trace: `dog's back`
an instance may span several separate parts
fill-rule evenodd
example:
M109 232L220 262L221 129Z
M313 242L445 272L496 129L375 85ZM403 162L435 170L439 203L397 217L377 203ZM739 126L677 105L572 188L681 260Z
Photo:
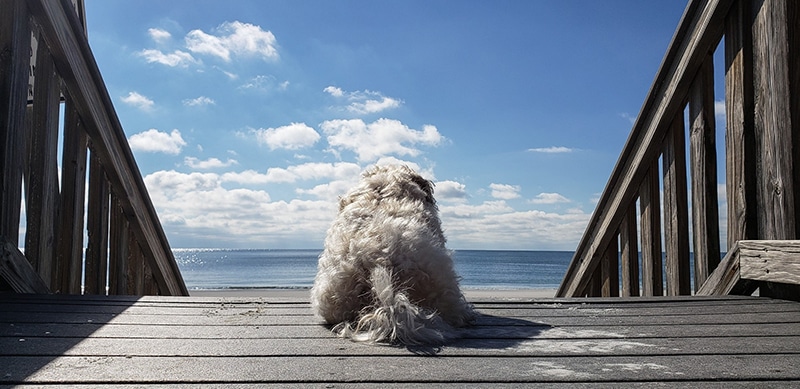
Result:
M358 185L340 200L339 214L328 232L323 252L320 256L318 273L311 292L312 304L317 312L338 334L355 340L375 342L384 341L408 344L440 344L455 335L454 327L466 325L475 315L471 305L467 303L460 291L450 252L446 249L437 209L433 195L433 184L406 167L382 166L367 171Z

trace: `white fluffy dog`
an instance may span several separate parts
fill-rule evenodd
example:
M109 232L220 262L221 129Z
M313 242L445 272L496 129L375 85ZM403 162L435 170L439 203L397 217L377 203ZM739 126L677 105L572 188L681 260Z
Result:
M379 166L366 170L359 184L339 201L339 214L328 231L323 252L319 257L318 270L311 293L312 304L317 313L341 336L359 341L401 343L405 345L439 345L456 336L455 328L467 325L477 315L459 289L458 280L442 229L433 193L433 184L405 166Z

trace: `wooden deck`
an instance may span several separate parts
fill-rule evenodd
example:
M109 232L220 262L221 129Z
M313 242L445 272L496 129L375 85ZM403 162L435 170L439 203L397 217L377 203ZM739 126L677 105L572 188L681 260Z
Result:
M394 386L475 386L543 383L564 387L584 384L592 386L647 385L730 387L732 383L759 386L799 386L800 378L800 303L756 297L697 297L557 299L485 299L475 303L482 315L475 326L464 331L464 338L435 351L359 344L332 336L312 314L308 303L299 299L24 295L4 294L0 296L0 385L132 385L203 386L282 384L289 386L332 387L369 385Z

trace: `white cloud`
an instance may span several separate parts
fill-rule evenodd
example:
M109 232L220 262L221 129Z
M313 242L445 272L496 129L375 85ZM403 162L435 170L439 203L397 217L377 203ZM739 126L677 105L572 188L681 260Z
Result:
M548 204L565 203L569 203L570 201L569 199L557 193L539 193L535 198L530 200L531 203L536 204Z
M354 102L349 105L347 109L352 112L359 114L364 114L375 113L398 107L400 105L400 101L389 97L381 96L379 100L372 99L368 99L362 102Z
M216 168L227 167L238 164L238 160L230 159L224 162L217 158L210 158L206 160L200 160L194 157L184 157L184 164L190 168L199 169L211 169Z
M232 55L243 56L259 56L266 60L277 60L279 56L277 49L276 37L269 31L262 30L260 26L235 21L222 23L217 29L218 35L212 35L199 30L192 30L185 37L186 46L193 53L210 55L218 57L229 63Z
M521 189L520 186L516 186L504 184L491 183L489 187L490 187L491 191L491 196L495 198L500 199L507 200L521 197L519 193Z
M339 198L347 193L358 181L357 178L350 180L336 180L326 183L317 185L310 189L297 189L296 193L315 196L316 198L333 203L337 203Z
M147 30L149 35L156 43L163 43L171 38L171 34L167 31L162 29L156 28L151 28Z
M286 91L290 85L289 81L278 82L275 76L269 75L258 75L249 79L243 84L239 86L239 89L245 90L266 91L273 90Z
M274 167L268 169L266 173L259 173L253 170L248 170L241 172L231 172L223 174L221 178L223 182L236 182L244 184L292 183L299 181L314 180L343 180L354 183L359 178L361 170L360 166L353 163L339 162L337 163L309 163L281 168Z
M171 53L165 53L159 50L153 49L146 49L137 53L139 56L144 57L148 63L157 63L172 67L186 67L191 64L195 64L199 62L190 54L180 50L176 50Z
M378 159L373 165L379 166L394 165L407 166L416 172L425 179L435 181L435 175L431 169L424 169L417 163L401 159L391 156L385 156Z
M333 151L349 150L355 152L359 161L375 161L381 157L390 155L411 156L418 156L422 152L413 146L420 145L437 146L443 142L445 138L439 133L435 126L425 124L422 131L412 129L397 120L387 119L380 119L368 124L359 118L350 120L331 120L323 122L320 127L327 136L327 140Z
M222 186L221 176L211 173L182 173L174 171L157 171L143 178L160 217L169 233L172 242L176 242L175 247L218 245L252 247L287 247L287 242L297 241L299 236L304 242L315 242L321 248L325 232L335 214L336 204L331 201L305 200L274 201L266 191L240 188L228 189Z
M341 88L332 86L327 86L323 91L335 97L341 97L345 94Z
M635 123L636 119L636 116L631 116L630 114L626 113L622 113L618 115L620 116L620 117L630 122L631 125Z
M137 92L133 91L126 96L121 98L122 102L129 105L136 107L142 110L147 111L151 110L154 106L154 101L142 95Z
M323 91L337 98L345 98L351 103L345 109L350 112L361 115L366 114L377 113L386 110L399 107L402 103L400 100L382 95L380 92L366 90L362 91L346 92L339 87L331 86L327 86Z
M212 99L208 97L204 96L200 96L198 97L193 99L189 99L183 100L183 104L186 106L196 106L213 105L217 103Z
M552 147L540 148L534 148L528 149L529 152L546 153L569 153L575 151L575 149L565 147L561 146L550 146Z
M276 128L260 129L255 131L259 142L267 145L271 150L282 149L295 150L306 147L310 147L320 139L320 135L313 129L304 123L292 123L289 125Z
M146 152L158 152L176 155L179 154L183 146L187 144L183 139L179 130L175 129L170 133L161 132L156 129L149 129L149 130L133 135L128 139L129 144L132 150Z
M724 100L717 100L719 101L715 101L714 106L715 116L724 120L726 115L726 105Z
M435 198L440 201L466 201L467 197L466 186L463 184L458 182L446 180L446 181L435 182Z
M572 249L581 236L591 215L575 210L562 214L532 210L526 211L513 210L503 200L486 202L480 205L460 204L450 205L446 203L440 206L442 222L450 247L457 249L500 247L507 249L560 250Z

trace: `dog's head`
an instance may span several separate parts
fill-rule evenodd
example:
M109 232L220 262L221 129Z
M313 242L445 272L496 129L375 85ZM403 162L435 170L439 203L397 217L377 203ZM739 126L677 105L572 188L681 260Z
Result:
M385 165L371 167L363 173L361 181L352 191L340 199L339 210L360 198L379 200L390 198L416 200L424 202L432 206L436 204L433 194L434 190L434 185L432 181L427 180L406 165Z

